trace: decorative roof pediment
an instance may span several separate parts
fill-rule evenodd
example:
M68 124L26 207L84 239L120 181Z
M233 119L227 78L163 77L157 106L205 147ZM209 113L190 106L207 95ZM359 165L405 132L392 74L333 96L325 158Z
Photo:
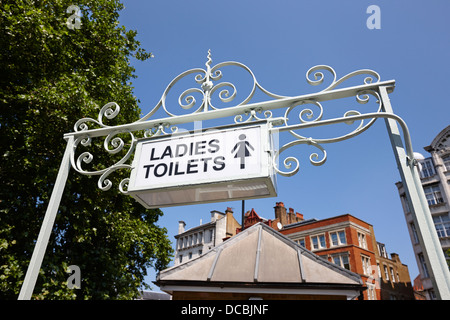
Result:
M435 137L430 145L431 146L425 147L425 150L430 152L432 151L441 152L450 150L450 125L444 129Z

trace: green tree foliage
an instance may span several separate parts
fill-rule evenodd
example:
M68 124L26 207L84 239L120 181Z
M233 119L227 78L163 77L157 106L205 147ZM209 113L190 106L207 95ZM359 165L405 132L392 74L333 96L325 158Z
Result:
M71 1L23 0L9 1L1 0L0 5L0 134L1 138L0 187L0 299L17 299L29 263L65 148L64 133L71 132L76 121L84 117L96 118L102 106L114 100L121 108L121 112L108 125L122 124L136 121L140 115L139 100L133 95L131 83L135 71L130 64L132 57L145 61L151 55L141 48L135 32L126 29L118 23L119 12L124 6L117 0L83 0ZM34 293L33 299L133 299L142 287L147 268L163 269L167 266L173 253L166 229L158 226L157 221L162 214L160 210L146 210L131 198L117 191L118 183L130 173L124 170L113 173L110 178L115 187L105 192L97 188L97 177L85 176L71 170ZM102 148L103 141L94 142L89 151L96 157L92 168L100 169L114 163L114 158ZM70 15L65 9L75 3L81 10L81 28L69 29L65 23ZM68 289L68 265L78 265L81 271L81 289Z

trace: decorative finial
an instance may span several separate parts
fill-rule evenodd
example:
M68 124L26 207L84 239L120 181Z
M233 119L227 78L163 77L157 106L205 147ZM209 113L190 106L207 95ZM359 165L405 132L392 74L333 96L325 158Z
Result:
M203 83L202 86L201 86L204 92L209 92L213 86L213 84L211 80L210 81L211 73L211 61L212 63L211 54L211 48L210 50L209 48L207 57L207 61L205 64L206 68L207 66L206 75Z
M209 49L208 52L207 58L207 62L205 64L208 70L210 70L211 66L212 59L211 58L211 49Z

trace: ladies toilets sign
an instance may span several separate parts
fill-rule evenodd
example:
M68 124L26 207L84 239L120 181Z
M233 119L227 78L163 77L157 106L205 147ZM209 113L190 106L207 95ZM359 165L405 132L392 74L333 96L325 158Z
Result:
M138 142L128 189L128 193L147 208L151 208L209 202L276 196L274 177L272 170L270 154L270 139L266 123L250 125L210 129L203 131L142 140Z

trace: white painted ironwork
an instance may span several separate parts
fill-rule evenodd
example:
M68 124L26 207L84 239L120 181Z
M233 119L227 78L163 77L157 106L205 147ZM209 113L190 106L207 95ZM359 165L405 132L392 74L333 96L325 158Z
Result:
M292 155L283 160L284 170L278 168L277 164L281 154L294 146L304 144L312 146L322 153L321 158L316 152L310 155L310 162L314 165L321 166L327 159L327 153L323 145L349 139L366 131L379 118L384 118L408 198L414 211L414 221L417 228L424 234L420 238L427 264L432 266L431 271L436 294L440 299L450 299L450 276L431 218L424 194L417 176L416 167L407 126L401 118L393 114L388 97L395 87L395 80L382 81L378 73L367 69L355 71L339 78L333 68L325 65L315 66L306 72L306 82L313 86L324 84L325 72L332 75L331 83L324 89L318 92L294 96L286 96L272 93L260 85L252 71L242 63L230 61L211 66L211 53L209 50L205 69L197 68L186 71L174 78L166 88L157 104L146 115L132 123L110 126L105 123L119 114L120 108L117 103L111 102L102 107L97 118L83 118L75 123L74 132L63 135L67 142L67 148L46 214L20 294L18 299L30 299L48 241L70 165L81 174L99 176L98 187L103 190L109 190L113 184L108 178L110 174L120 169L132 170L131 158L142 130L146 138L177 133L180 125L201 121L232 117L235 123L242 123L265 120L269 123L268 129L270 133L281 132L289 132L293 139L276 150L270 150L274 169L278 173L285 176L291 176L299 172L299 160ZM367 104L372 97L376 98L377 108L375 112L362 113L352 109L345 112L341 117L325 119L326 114L322 102L351 97L355 97L358 104ZM76 157L78 147L86 148L90 146L93 138L104 137L103 147L109 155L123 155L113 165L99 169L85 169L84 166L92 162L94 157L90 151L84 151ZM252 81L250 92L240 101L236 102L237 96L237 87L228 81L220 82L223 74L221 69L226 67L237 67L249 74ZM358 126L346 134L326 139L300 135L297 130L340 123L352 124L358 122ZM171 110L166 102L168 96L175 84L185 78L195 74L194 80L199 87L186 89L178 97L178 110ZM337 87L358 76L364 76L363 83L343 88ZM118 187L122 193L127 193L129 178L121 181ZM257 92L271 99L260 102L252 101ZM280 117L273 117L273 110L284 110L284 115ZM217 96L226 107L220 107L211 99ZM163 118L156 118L157 111L162 111L167 115ZM401 140L397 124L399 124L403 132L404 144ZM201 101L197 101L193 95L201 95ZM298 119L299 123L289 123L293 119ZM126 143L124 135L129 137Z
M345 140L360 134L369 128L379 116L372 113L364 118L359 111L350 110L345 113L341 122L351 124L355 121L360 121L359 126L346 135L325 139L320 139L302 136L294 130L323 124L324 109L321 103L329 100L354 96L359 104L366 104L372 94L377 100L378 106L377 113L381 113L381 103L376 89L382 85L393 88L395 81L382 82L377 72L366 69L356 71L339 78L333 68L325 65L319 65L308 70L306 74L306 82L314 87L324 82L326 71L332 75L332 81L326 88L316 93L290 97L272 93L259 84L251 69L241 63L233 61L223 62L211 67L211 53L209 50L205 69L197 68L186 71L174 78L164 91L160 100L147 114L133 123L110 127L104 123L104 118L111 119L119 114L120 108L116 102L107 103L100 111L97 120L90 118L83 118L76 122L73 133L66 134L66 137L75 136L74 151L71 155L71 163L75 170L84 175L100 175L98 185L101 190L111 189L111 182L107 177L117 169L132 169L130 158L133 153L137 140L135 132L145 130L144 137L154 137L178 132L178 125L233 116L235 124L267 119L274 131L289 131L294 138L292 142L285 144L278 150L273 150L274 169L281 175L290 176L298 172L299 162L296 157L288 157L283 163L287 170L295 163L295 168L289 171L283 171L276 166L277 160L282 152L295 145L302 144L312 145L322 152L322 159L315 153L310 155L311 164L318 166L326 162L327 156L323 144ZM118 161L106 169L90 171L83 169L83 164L91 163L94 157L90 152L83 152L76 159L75 155L78 145L89 146L93 137L105 136L104 149L112 155L121 152L126 145L121 137L117 136L120 132L130 136L127 153ZM252 83L250 92L241 102L234 102L237 91L236 86L229 82L219 82L223 75L221 68L232 66L242 69L251 76ZM171 90L181 79L195 74L194 79L200 88L190 88L183 91L178 98L178 108L186 110L192 110L190 114L177 115L177 110L169 110L166 100ZM339 85L356 76L365 76L361 85L336 90ZM216 92L223 103L235 103L229 107L220 108L214 105L211 98ZM263 102L251 102L258 90L271 99ZM293 112L298 112L299 125L290 125L289 121ZM285 116L274 118L271 112L276 109L285 109ZM161 119L152 118L159 110L163 110L168 117ZM127 178L119 184L119 190L126 194ZM203 101L197 101L193 95L195 93L201 94ZM311 104L319 110L318 114L311 109ZM92 124L97 128L88 128ZM366 124L363 119L370 119Z

